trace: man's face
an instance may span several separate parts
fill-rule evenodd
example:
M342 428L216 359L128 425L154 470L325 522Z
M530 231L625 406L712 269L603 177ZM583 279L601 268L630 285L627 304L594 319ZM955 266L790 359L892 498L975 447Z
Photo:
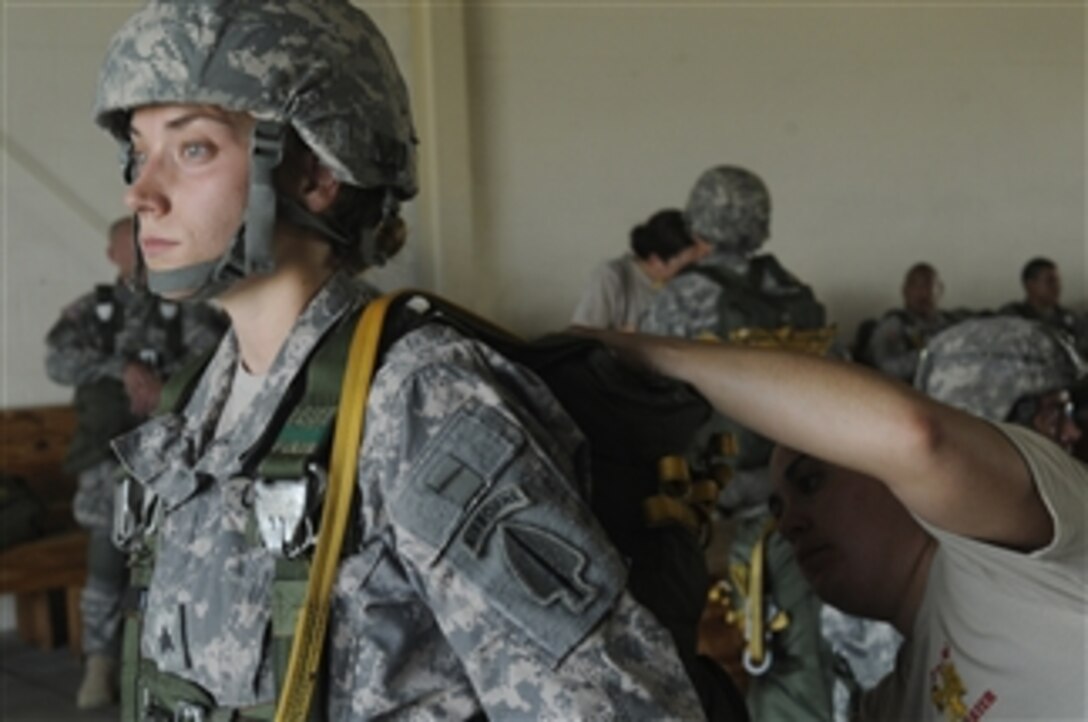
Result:
M928 537L901 503L878 480L779 446L771 457L772 486L771 509L777 518L779 531L792 545L801 571L821 598L846 612L884 619L890 618L909 577L918 548Z
M1028 302L1035 306L1043 308L1051 308L1058 305L1061 294L1061 285L1060 276L1057 268L1049 267L1038 270L1034 276L1027 280L1024 284Z
M248 115L226 112L213 106L191 105L144 106L133 113L130 130L134 157L133 180L125 195L125 203L140 219L139 243L148 267L154 271L166 271L182 268L217 258L225 252L242 222L248 194L249 138L253 120Z
M917 316L924 317L932 316L936 311L943 289L939 278L936 273L928 269L914 269L905 278L902 292L905 308L911 313Z

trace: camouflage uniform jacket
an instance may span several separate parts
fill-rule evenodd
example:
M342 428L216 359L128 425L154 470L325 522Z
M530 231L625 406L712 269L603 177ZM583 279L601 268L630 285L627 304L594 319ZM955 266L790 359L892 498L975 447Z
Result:
M123 369L128 362L141 362L164 379L179 368L186 358L213 348L227 325L221 314L206 306L184 305L162 299L143 289L134 289L120 281L100 288L106 293L103 300L96 291L84 295L66 307L46 337L46 372L55 383L75 387L78 427L65 463L71 472L80 472L111 458L108 443L111 438L137 425L141 420L132 415L122 381ZM99 313L110 313L109 319L103 319Z
M1052 327L1069 334L1078 352L1083 356L1088 356L1088 313L1084 313L1079 316L1071 310L1061 306L1057 306L1048 313L1042 313L1025 301L1007 303L998 310L998 314L1017 316L1031 320L1040 321Z
M912 383L921 353L929 339L954 322L954 317L938 310L932 318L922 318L899 308L885 313L873 330L866 356L878 370L889 376Z
M465 719L483 710L494 719L698 719L702 712L667 632L624 591L625 567L580 499L588 485L581 436L541 382L483 346L433 324L409 333L391 347L372 387L358 472L355 542L345 550L334 588L328 637L328 719ZM261 651L271 618L272 552L245 540L251 483L244 476L244 455L268 423L284 392L323 333L367 295L355 282L336 274L303 312L251 405L224 438L212 438L239 357L234 335L226 336L182 413L166 413L114 444L131 476L159 496L162 508L156 561L148 595L140 650L160 668L200 684L224 707L268 702L273 697L270 662ZM555 576L539 573L549 561Z
M104 348L102 340L101 324L96 315L97 298L94 292L83 295L64 309L61 317L47 334L46 370L51 380L63 385L78 386L105 378L120 380L125 364L130 361L142 361L153 368L164 378L174 372L189 355L200 353L214 346L225 328L225 323L216 312L205 306L195 306L167 301L141 289L132 289L126 283L118 282L112 286L112 296L122 321L113 332L113 349ZM175 313L180 314L181 335L176 346L169 337L168 326Z
M716 251L669 282L640 320L639 331L655 334L688 338L711 337L727 339L730 332L743 328L774 328L790 324L801 329L823 325L823 308L815 299L810 288L784 269L770 253L749 258L744 272L730 269L728 258L721 250ZM713 272L724 273L728 278L726 285L706 274ZM790 312L795 309L803 312L792 318Z

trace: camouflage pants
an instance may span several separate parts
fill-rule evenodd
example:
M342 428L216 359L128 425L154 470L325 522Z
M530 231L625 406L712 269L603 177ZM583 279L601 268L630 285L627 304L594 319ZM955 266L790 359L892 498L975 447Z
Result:
M124 554L114 546L111 539L113 511L113 488L117 464L108 460L79 474L77 493L73 501L73 514L77 521L90 532L87 581L81 595L80 606L83 628L83 653L119 657L120 650L121 614L122 599L127 581L127 570Z
M832 715L833 666L830 651L821 634L820 615L822 604L801 574L790 545L778 533L771 533L766 544L765 571L765 593L769 593L777 608L788 613L791 621L788 627L775 635L771 646L774 656L770 669L763 675L752 677L748 688L747 699L752 720L789 720L793 722L830 722ZM759 537L768 518L765 513L739 521L730 553L730 564L750 563L752 549ZM744 609L742 600L734 600L735 608Z

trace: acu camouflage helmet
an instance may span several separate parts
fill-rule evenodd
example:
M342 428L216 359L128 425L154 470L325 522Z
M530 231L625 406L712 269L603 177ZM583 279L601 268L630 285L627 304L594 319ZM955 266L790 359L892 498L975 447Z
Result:
M1084 368L1075 350L1063 334L1039 322L1017 317L995 316L964 321L940 333L931 340L923 354L915 380L916 387L933 398L992 421L1006 421L1020 399L1070 387L1083 375Z
M758 249L770 235L771 200L767 187L757 175L743 168L723 165L709 169L700 176L690 194L685 214L690 231L707 241L725 249L747 255Z
M390 213L395 213L396 203L417 193L414 134L407 90L384 37L366 14L342 0L152 0L125 23L112 40L100 73L94 118L127 148L131 112L139 107L157 104L207 104L252 115L257 121L251 144L251 184L244 231L214 269L200 269L172 278L168 272L159 281L165 291L191 287L193 273L210 273L214 277L203 285L220 289L238 277L271 270L270 244L277 202L270 175L281 159L284 131L290 126L342 183L366 189L386 189ZM287 212L291 220L314 227L335 242L361 242L340 238L318 220L279 199L280 213ZM157 278L149 274L153 290Z
M415 140L406 88L384 38L369 17L343 0L151 0L145 8L130 18L111 41L101 72L95 106L96 121L124 142L128 136L128 111L144 105L175 103L208 104L291 125L340 181L364 188L389 185L404 199L413 196L417 190L414 157Z

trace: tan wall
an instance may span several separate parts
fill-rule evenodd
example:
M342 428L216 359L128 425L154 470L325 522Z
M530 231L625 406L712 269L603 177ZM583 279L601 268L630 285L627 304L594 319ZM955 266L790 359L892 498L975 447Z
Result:
M945 275L949 305L990 306L1018 295L1017 272L1029 254L1048 254L1062 265L1068 304L1084 308L1086 296L1085 8L1077 4L1040 6L954 2L945 7L894 2L753 4L511 2L380 3L373 6L409 76L423 147L421 173L427 190L409 213L413 244L382 281L432 286L524 332L535 332L564 324L592 265L623 250L630 227L661 206L682 204L695 175L714 162L745 164L763 175L775 195L772 251L817 290L845 331L863 316L894 304L902 271L915 260L930 259ZM60 401L69 394L44 378L42 337L65 303L111 273L102 253L105 223L122 211L114 146L88 121L97 66L109 35L135 3L86 4L38 0L3 5L0 56L4 144L0 177L0 319L0 407Z
M1042 253L1060 262L1068 302L1084 307L1087 263L1085 226L1085 14L1083 6L927 7L912 3L829 4L741 7L648 3L580 8L537 3L481 8L470 12L470 57L481 216L487 222L486 249L497 282L495 313L511 325L539 330L565 320L593 262L623 250L629 227L661 206L683 204L693 180L707 166L722 162L742 163L762 174L772 190L775 206L769 250L814 287L846 331L863 316L897 302L901 276L909 264L927 258L943 271L950 305L990 306L1019 295L1018 270L1030 254Z

